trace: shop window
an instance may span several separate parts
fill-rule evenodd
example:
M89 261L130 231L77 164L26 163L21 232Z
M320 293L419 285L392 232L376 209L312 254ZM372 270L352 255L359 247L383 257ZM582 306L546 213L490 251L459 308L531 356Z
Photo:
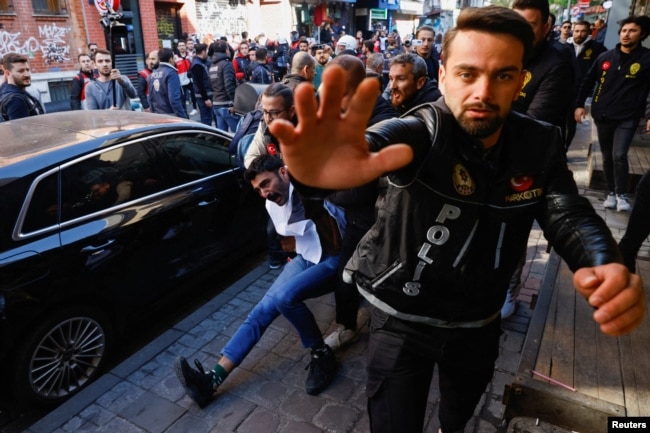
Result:
M67 15L68 11L67 10L66 0L32 0L33 12L36 14L59 15Z

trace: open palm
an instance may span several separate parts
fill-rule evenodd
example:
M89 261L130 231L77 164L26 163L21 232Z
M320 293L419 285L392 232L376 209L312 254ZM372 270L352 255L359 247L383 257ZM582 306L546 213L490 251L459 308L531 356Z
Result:
M271 132L280 142L283 158L292 176L308 186L339 190L363 185L387 172L403 167L411 161L413 153L409 145L403 144L394 144L376 152L370 152L365 137L365 129L375 104L378 92L376 79L367 79L361 83L353 97L347 111L341 112L345 74L344 70L336 65L325 69L321 91L320 106L318 106L311 85L303 84L296 89L295 100L298 122L296 126L287 121L275 120L269 127Z

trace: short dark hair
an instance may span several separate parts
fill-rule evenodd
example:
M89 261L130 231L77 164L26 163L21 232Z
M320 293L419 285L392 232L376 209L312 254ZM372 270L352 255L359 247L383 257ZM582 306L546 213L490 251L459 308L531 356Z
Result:
M256 60L260 61L265 60L266 60L268 52L268 50L264 47L257 47L255 51Z
M493 6L480 7L482 8L472 7L463 9L458 18L455 26L446 33L443 42L443 51L444 55L441 61L450 57L450 47L457 34L462 31L476 31L490 33L511 35L522 43L524 50L523 62L525 63L532 51L534 36L531 25L522 18L517 12L503 7Z
M285 165L281 158L277 156L268 154L263 154L256 157L251 163L244 173L244 179L249 182L255 179L259 175L265 172L277 173L279 169Z
M2 63L4 70L9 71L13 70L13 63L28 63L29 59L26 55L18 53L7 53L2 59Z
M423 25L417 29L415 35L416 35L416 39L420 39L418 38L418 34L422 31L427 31L432 32L435 36L435 31L433 27L427 25Z
M94 61L97 54L107 55L111 57L111 61L113 58L113 57L110 51L106 49L98 49L94 54L92 58L93 62Z
M212 43L211 48L213 53L226 53L227 51L228 45L227 47L227 42L222 40L217 40Z
M91 54L87 53L80 53L82 54L78 54L77 59L79 61L80 61L81 57L88 57L92 60Z
M619 26L619 34L622 27L626 24L632 23L638 25L641 29L642 34L640 40L643 41L650 35L650 17L643 15L637 16L630 16L618 22Z
M170 48L161 48L158 52L158 57L160 62L163 63L169 63L170 60L174 57L174 53L172 49Z
M364 39L363 44L366 48L367 49L371 52L373 52L374 46L374 42L371 40L365 40Z
M588 30L590 29L591 25L592 24L584 20L579 20L573 23L573 27L575 28L575 26L586 26Z
M517 10L534 9L540 11L543 24L547 23L550 15L550 11L549 4L548 0L514 0L512 8L513 10Z
M195 52L196 54L200 54L204 52L208 49L207 44L201 43L195 45Z
M283 106L285 110L291 108L294 104L294 95L292 89L286 85L278 82L276 82L267 86L263 91L262 95L268 98L275 97L281 97L283 100Z
M411 52L412 53L405 53L399 54L391 59L389 63L389 67L395 64L407 65L408 64L412 65L411 71L414 76L416 80L422 77L427 77L427 67L426 62L423 58L416 54Z

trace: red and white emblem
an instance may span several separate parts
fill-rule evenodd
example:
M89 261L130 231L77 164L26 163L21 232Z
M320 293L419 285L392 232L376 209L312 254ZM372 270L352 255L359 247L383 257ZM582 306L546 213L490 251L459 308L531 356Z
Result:
M518 176L511 178L510 183L513 190L517 192L522 192L528 190L533 184L533 178L530 176Z
M604 61L601 66L601 68L603 71L607 71L611 66L611 63L608 61Z

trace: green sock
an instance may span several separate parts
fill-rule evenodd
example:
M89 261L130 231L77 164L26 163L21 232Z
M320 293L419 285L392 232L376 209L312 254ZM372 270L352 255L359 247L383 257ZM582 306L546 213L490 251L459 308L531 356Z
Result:
M217 364L212 370L214 374L213 377L213 385L215 388L219 386L225 380L228 375L228 373L221 365Z

